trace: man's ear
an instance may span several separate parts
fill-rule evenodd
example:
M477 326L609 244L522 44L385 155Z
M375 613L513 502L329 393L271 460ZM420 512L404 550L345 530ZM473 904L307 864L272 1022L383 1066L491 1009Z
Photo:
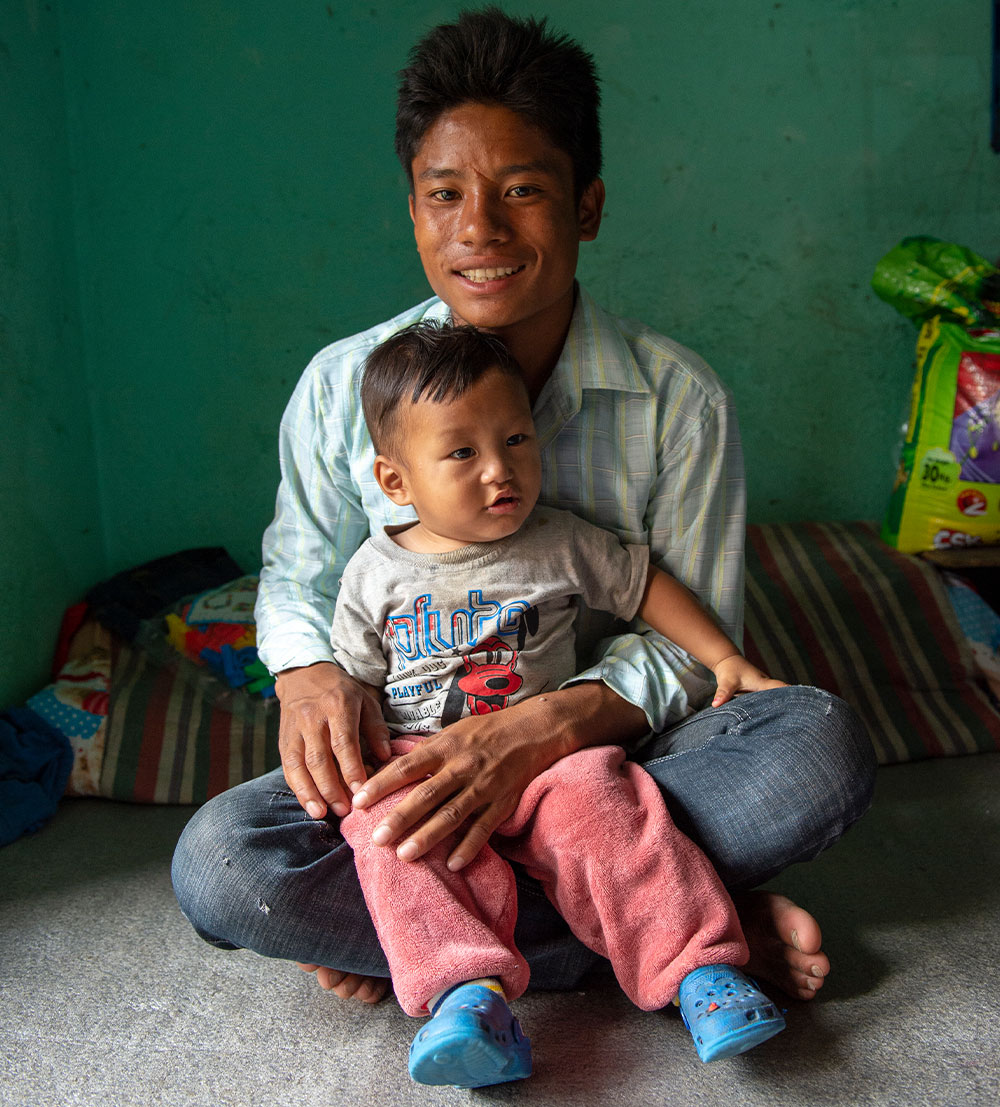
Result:
M601 178L595 178L585 189L579 203L578 214L581 241L591 241L596 238L600 227L605 199L605 188Z
M404 470L402 466L385 455L378 454L375 459L373 466L373 474L384 494L399 506L404 506L412 503L407 486Z

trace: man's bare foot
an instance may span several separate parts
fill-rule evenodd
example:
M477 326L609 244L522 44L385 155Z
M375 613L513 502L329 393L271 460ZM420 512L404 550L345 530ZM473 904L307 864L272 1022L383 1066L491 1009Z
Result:
M750 974L772 983L790 995L803 1000L813 999L830 971L830 961L821 948L822 938L820 928L813 916L783 895L769 892L748 892L733 897L750 950L750 959L746 968Z
M353 998L370 1005L376 1004L385 996L390 983L389 979L348 973L313 964L297 963L299 968L307 972L315 973L317 982L324 990L331 991L341 999Z

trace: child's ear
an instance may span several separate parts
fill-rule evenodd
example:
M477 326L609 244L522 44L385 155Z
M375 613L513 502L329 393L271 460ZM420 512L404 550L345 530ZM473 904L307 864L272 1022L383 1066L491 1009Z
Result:
M411 504L411 500L406 483L404 472L400 465L384 455L378 454L375 459L373 466L373 471L375 478L385 495L398 505L403 506Z

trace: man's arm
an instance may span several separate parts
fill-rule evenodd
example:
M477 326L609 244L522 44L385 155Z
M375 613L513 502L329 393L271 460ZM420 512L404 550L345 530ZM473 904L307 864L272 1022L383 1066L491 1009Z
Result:
M359 734L376 755L387 749L380 709L363 689L334 664L330 635L340 580L347 561L368 534L368 523L350 478L351 445L348 434L353 393L336 391L350 388L350 364L342 366L341 380L324 381L315 362L304 374L283 415L279 440L281 475L274 520L264 534L263 549L264 562L255 611L260 657L276 676L276 693L280 702L279 747L286 780L309 815L322 818L328 806L341 815L349 811L350 784L366 779L357 746ZM337 763L352 780L344 781Z
M647 729L643 711L626 702L602 683L590 682L533 697L489 715L466 717L420 742L417 748L377 772L352 799L355 806L364 807L408 784L420 782L393 810L372 835L377 844L387 845L405 837L396 850L404 860L414 860L450 834L460 830L461 838L449 857L448 866L455 872L474 858L495 829L514 811L524 790L538 775L562 757L585 747L628 741ZM406 833L430 815L412 834Z
M744 570L745 496L742 456L737 422L728 396L721 389L683 414L687 432L680 436L658 424L657 474L644 518L651 560L687 587L714 616L721 628L738 647L742 640ZM648 721L647 733L660 733L674 720L681 719L711 702L712 676L680 647L640 623L634 631L611 640L599 661L569 682L601 680L627 701L641 707ZM661 402L657 415L662 422L668 405Z

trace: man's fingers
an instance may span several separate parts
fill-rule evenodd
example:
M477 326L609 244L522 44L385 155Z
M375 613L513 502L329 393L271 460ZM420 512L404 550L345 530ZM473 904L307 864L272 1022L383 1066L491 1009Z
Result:
M369 807L381 799L402 787L421 780L441 767L442 757L433 753L433 748L429 739L426 739L412 751L394 759L368 779L361 790L354 795L352 804L356 807Z
M417 809L420 813L413 817L408 817L405 825L398 830L396 823L388 818L377 828L372 837L376 844L386 844L396 840L424 816L427 811L433 810L433 815L396 847L397 856L406 861L416 860L434 846L454 833L476 811L469 801L463 801L463 795L438 803L421 803ZM388 829L384 842L380 841L380 832L384 829ZM413 797L412 791L407 799Z
M282 735L279 740L283 773L288 786L295 795L301 807L314 819L322 819L327 811L327 803L305 765L302 741L288 743Z
M314 737L308 741L300 734L290 738L281 738L281 758L285 779L301 806L312 818L323 818L328 805L339 817L349 812L349 800L336 766L328 739Z
M363 784L366 778L357 731L356 724L348 729L337 725L331 719L328 724L330 728L330 747L343 779L352 794Z
M355 681L331 662L320 663L279 673L275 690L281 703L279 747L286 780L305 810L313 817L322 818L329 806L338 817L347 814L350 809L351 786L359 787L368 776L363 764L359 726L362 715L373 712L379 714L378 707L365 686ZM371 715L370 729L376 730L376 719Z
M433 833L433 841L411 856L400 852L402 859L410 860L426 851L429 846L456 829L474 810L470 805L462 803L461 797L455 795L458 786L451 779L449 774L442 772L435 776L427 778L412 788L386 816L372 834L372 840L378 845L387 845L397 840L433 812L432 817L422 829L421 842Z
M447 862L448 869L456 873L474 859L485 845L493 832L507 816L499 815L490 807L470 827L460 843L450 855Z
M475 816L461 840L449 856L447 864L450 871L458 871L473 860L486 843L492 833L507 817L510 811L496 803L477 813L476 800L466 793L445 804L430 818L396 847L397 856L406 861L416 860L441 842L454 835L457 830Z

